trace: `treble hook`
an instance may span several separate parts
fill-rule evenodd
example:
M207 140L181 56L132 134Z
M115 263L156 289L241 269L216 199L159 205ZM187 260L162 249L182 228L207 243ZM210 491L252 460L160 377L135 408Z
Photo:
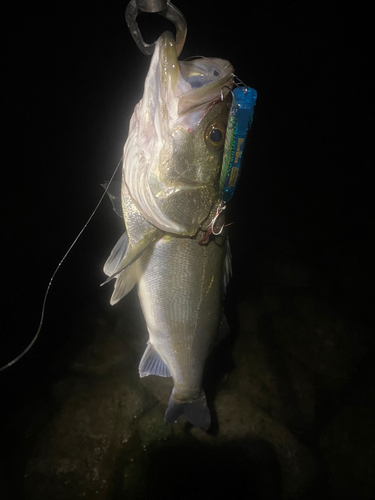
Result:
M136 19L140 11L143 12L157 13L170 20L176 26L176 47L177 57L180 55L186 39L187 27L185 19L182 13L168 0L131 0L127 6L125 12L125 18L129 29L139 49L146 55L152 55L155 47L155 42L151 44L147 44L144 40L141 33Z
M216 212L213 218L206 227L201 227L202 231L206 233L201 240L197 241L199 245L203 245L207 243L208 242L211 235L215 236L219 236L222 232L226 224L223 224L220 229L216 230L215 229L215 225L218 218L221 214L226 208L226 204L224 201L220 201L217 207Z

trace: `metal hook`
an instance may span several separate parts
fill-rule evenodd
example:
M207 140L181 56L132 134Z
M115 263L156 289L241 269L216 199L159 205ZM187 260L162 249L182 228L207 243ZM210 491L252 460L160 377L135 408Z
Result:
M233 92L231 88L229 86L225 85L221 88L221 101L223 101L224 100L223 89L226 88L228 89L232 96L233 99L234 97Z
M226 208L226 204L224 201L220 201L218 205L214 216L210 222L206 227L202 227L203 230L206 231L208 230L210 234L219 235L222 231L225 224L223 224L223 225L219 231L220 232L215 232L215 224L217 219L220 215Z
M232 76L233 80L233 84L238 88L240 89L246 94L248 90L248 86L233 73Z
M168 0L131 0L127 6L125 12L125 18L129 29L139 49L146 55L152 55L155 47L155 42L151 44L147 44L144 40L141 33L136 19L140 11L157 13L170 20L176 26L176 46L177 58L180 54L185 42L187 30L186 22L182 13Z

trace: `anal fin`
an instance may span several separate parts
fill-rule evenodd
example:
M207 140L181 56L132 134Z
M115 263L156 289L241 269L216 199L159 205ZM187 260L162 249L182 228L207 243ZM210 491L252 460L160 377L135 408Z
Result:
M148 343L147 347L144 353L140 362L139 369L140 378L151 375L155 375L163 377L170 377L171 375L168 367L162 360L159 355L156 351L152 344Z

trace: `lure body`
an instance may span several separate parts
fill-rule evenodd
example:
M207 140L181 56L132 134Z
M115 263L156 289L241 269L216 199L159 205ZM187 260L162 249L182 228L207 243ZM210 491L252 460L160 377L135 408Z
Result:
M251 126L257 94L255 90L249 87L237 87L232 91L233 97L228 124L226 132L226 138L220 182L220 188L222 195L222 201L227 202L231 200L238 181L241 168L242 156L243 151L248 130Z

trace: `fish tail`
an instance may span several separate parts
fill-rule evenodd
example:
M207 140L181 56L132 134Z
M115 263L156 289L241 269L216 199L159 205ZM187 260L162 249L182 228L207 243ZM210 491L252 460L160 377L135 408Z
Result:
M165 423L170 424L177 420L178 416L184 415L189 423L204 430L209 430L211 423L211 417L204 392L202 392L202 396L191 402L181 403L177 403L173 398L173 391L172 391L164 419Z

